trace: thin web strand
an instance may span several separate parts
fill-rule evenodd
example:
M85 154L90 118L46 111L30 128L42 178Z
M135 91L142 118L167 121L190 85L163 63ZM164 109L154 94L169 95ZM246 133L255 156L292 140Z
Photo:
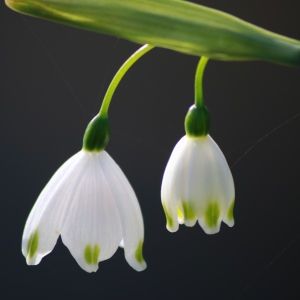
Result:
M267 266L254 278L252 282L248 284L236 298L233 299L235 300L239 299L252 285L261 277L263 273L271 267L275 261L276 261L282 256L284 252L286 252L288 248L290 248L292 244L294 244L296 240L300 237L300 233L298 233L298 235L282 250Z
M297 114L293 116L276 127L262 137L254 143L254 145L249 148L235 163L230 166L231 169L237 165L241 160L242 159L255 147L266 138L270 135L272 134L280 128L284 126L296 118L300 116L300 113L297 113Z
M232 154L245 146L249 146L248 145L256 143L258 141L254 140L256 141L247 142L241 145L240 145L232 150L228 152L225 154L223 155L226 157L231 155Z

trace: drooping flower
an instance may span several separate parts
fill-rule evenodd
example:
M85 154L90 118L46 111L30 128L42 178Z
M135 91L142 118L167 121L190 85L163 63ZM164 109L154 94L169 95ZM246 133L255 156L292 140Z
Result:
M52 251L60 234L64 244L66 245L81 268L88 272L95 272L98 268L98 262L108 259L115 253L119 245L123 246L125 251L125 257L130 266L139 272L147 268L142 253L144 234L143 220L138 201L130 184L119 167L104 149L109 139L109 126L108 121L98 116L91 121L85 133L83 149L72 157L59 168L39 196L26 222L22 242L22 250L28 265L37 265L43 257Z
M197 220L204 231L208 234L213 234L219 232L221 221L225 222L230 227L234 225L233 213L235 196L234 183L231 173L225 158L219 147L208 134L210 121L208 111L205 106L201 107L196 107L195 105L190 108L185 121L186 135L176 145L172 153L166 168L163 178L161 191L162 203L165 213L167 221L167 229L172 232L178 231L179 224L184 224L187 226L194 226Z

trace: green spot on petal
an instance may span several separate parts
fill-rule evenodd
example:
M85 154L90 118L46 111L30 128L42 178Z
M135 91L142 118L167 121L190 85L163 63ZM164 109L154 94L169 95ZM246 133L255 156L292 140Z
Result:
M233 213L235 201L233 200L231 204L227 213L227 219L231 221L233 220Z
M37 228L34 233L31 234L27 245L27 252L29 256L30 259L34 256L38 248L39 238L39 234Z
M163 208L166 216L167 224L168 227L172 228L173 224L173 221L171 216L168 212L164 204L163 203Z
M85 260L87 264L97 264L98 262L98 258L100 253L100 249L98 245L95 245L93 249L92 248L89 244L85 247L84 256Z
M217 224L220 213L220 211L219 206L217 202L213 202L215 203L209 203L209 205L207 207L205 214L205 220L208 227L212 228L216 226Z
M84 257L87 264L92 264L92 250L90 245L87 245L84 252Z
M141 264L144 260L142 252L143 245L143 241L142 239L139 243L135 253L135 257L137 261Z
M177 208L178 218L181 219L185 218L184 217L183 213L182 212L178 206Z
M98 245L95 245L94 248L93 257L92 255L93 263L93 264L97 264L98 262L98 258L100 253L100 249Z
M194 220L196 217L195 213L194 213L192 208L191 207L188 203L189 202L182 202L182 205L184 213L184 218L187 220Z

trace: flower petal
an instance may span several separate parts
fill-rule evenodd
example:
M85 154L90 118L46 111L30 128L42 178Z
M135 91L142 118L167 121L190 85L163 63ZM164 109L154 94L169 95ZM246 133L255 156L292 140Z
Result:
M230 205L228 210L226 214L224 215L223 222L227 224L230 227L234 226L234 218L233 214L235 201L233 198L231 205Z
M163 177L161 191L161 197L162 203L166 217L167 221L167 229L171 232L176 232L179 227L178 223L183 223L184 219L183 210L180 204L178 206L178 203L181 198L181 191L179 186L181 186L182 182L178 175L183 170L179 167L182 167L178 164L181 160L181 158L184 154L185 150L185 140L183 137L176 145L171 155L166 167ZM178 214L178 210L183 214Z
M38 264L44 256L51 252L55 245L60 232L73 196L73 186L77 184L80 179L81 172L83 172L86 166L82 161L83 157L81 151L72 157L61 166L53 176L41 193L31 211L25 225L22 240L22 253L26 258L27 264L32 265Z
M67 219L62 230L62 240L78 263L86 272L95 272L98 268L98 262L108 259L115 253L122 238L122 230L120 216L115 201L109 176L101 165L108 159L106 152L102 151L98 153L93 153L85 152L85 156L89 159L89 164L87 169L76 189Z
M110 156L104 151L103 151L106 156L106 160L101 160L101 167L107 176L112 194L118 209L122 224L123 244L124 242L125 257L129 265L137 271L143 271L146 267L146 262L145 262L142 254L142 250L144 238L144 230L142 214L137 198L130 184L122 171Z

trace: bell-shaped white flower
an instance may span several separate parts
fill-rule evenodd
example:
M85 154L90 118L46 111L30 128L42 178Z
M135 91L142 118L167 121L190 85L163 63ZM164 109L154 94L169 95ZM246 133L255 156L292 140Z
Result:
M167 229L172 232L178 231L178 224L184 224L187 226L194 226L197 220L204 231L208 234L213 234L218 232L220 228L220 224L222 220L231 228L234 224L233 213L235 194L233 178L225 158L219 147L209 135L197 138L185 136L177 143L172 153L166 168L163 178L161 193L162 201L167 220Z
M235 197L235 192L233 179L229 168L225 158L219 147L208 134L209 126L210 122L209 113L205 106L198 107L194 105L190 108L185 121L185 127L187 134L176 145L172 153L164 173L161 191L162 204L164 209L167 221L167 229L172 232L178 231L179 224L184 224L187 226L194 226L197 220L204 231L208 234L218 233L222 220L230 227L234 225L233 213Z
M22 242L22 252L26 259L28 265L37 265L43 257L52 251L60 234L63 242L67 246L73 256L81 267L88 272L95 272L98 268L98 262L108 259L115 253L119 245L123 246L125 251L125 257L130 266L139 272L147 268L142 253L142 249L144 237L144 230L142 214L135 194L129 182L119 167L106 151L90 151L84 148L72 157L59 168L39 196L26 222ZM85 137L91 133L88 126Z

